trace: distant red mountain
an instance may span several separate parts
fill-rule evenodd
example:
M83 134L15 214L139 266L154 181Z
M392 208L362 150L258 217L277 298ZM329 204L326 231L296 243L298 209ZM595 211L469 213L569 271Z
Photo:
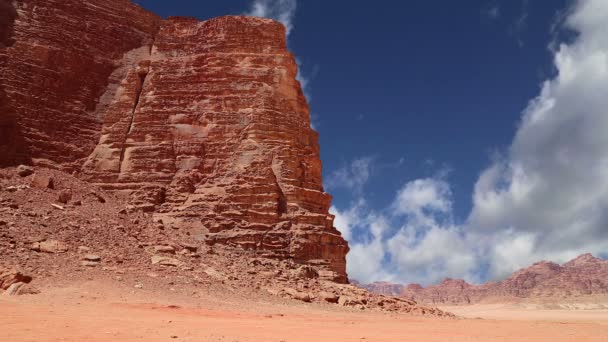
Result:
M365 285L359 285L373 292L386 295L405 297L421 303L440 305L444 304L470 304L484 302L502 302L533 301L550 302L564 300L590 300L600 297L608 298L608 260L599 259L590 254L584 254L562 265L552 262L542 261L515 272L507 278L498 282L489 282L479 285L470 284L463 280L447 278L439 284L429 286L425 288L418 284L403 285L386 282L377 282Z

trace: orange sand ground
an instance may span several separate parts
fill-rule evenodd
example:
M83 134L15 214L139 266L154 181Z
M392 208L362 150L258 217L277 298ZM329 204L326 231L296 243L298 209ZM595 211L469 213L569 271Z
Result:
M0 341L20 341L253 341L456 341L608 341L608 310L528 310L524 308L493 306L456 307L451 311L466 317L479 317L487 314L488 319L444 319L401 316L375 312L356 312L323 305L300 304L291 302L245 301L239 297L217 300L198 298L195 304L179 299L171 298L152 293L129 291L120 293L96 290L95 294L80 287L47 292L34 296L0 297Z

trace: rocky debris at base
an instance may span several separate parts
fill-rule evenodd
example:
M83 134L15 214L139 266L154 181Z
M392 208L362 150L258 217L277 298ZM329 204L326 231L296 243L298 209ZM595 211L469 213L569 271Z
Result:
M101 263L101 257L97 255L93 254L86 254L86 255L82 257L81 265L83 266L90 267L95 267L100 265Z
M193 293L203 288L230 291L249 291L257 296L272 296L277 300L285 300L302 303L329 305L350 310L374 310L451 317L446 313L433 309L420 307L413 302L375 295L351 285L337 283L331 280L339 276L324 267L324 261L316 261L311 264L302 264L288 258L282 260L265 255L263 251L248 250L227 246L210 246L200 241L200 236L183 229L156 229L158 222L150 213L140 212L117 214L126 204L128 199L117 194L107 193L60 171L37 168L34 173L55 179L55 189L27 187L31 180L17 176L13 169L0 169L0 208L0 253L3 263L20 266L24 271L18 274L33 274L37 282L47 285L56 282L70 283L105 276L119 283L141 284L143 291L160 289ZM63 210L56 210L47 204L56 200L58 192L64 189L72 189L73 200L82 200L81 205L65 204ZM36 290L30 284L14 286L11 290L19 294ZM105 203L90 195L91 190L99 193ZM7 187L16 187L18 191L7 191ZM164 222L168 227L174 223ZM13 281L10 285L24 281Z
M296 290L292 288L286 288L282 290L282 293L296 300L297 300L305 302L311 302L311 295L308 293L301 291Z
M32 277L24 274L23 271L13 267L13 268L4 269L0 268L0 290L7 290L11 285L19 283L28 283L32 281Z
M83 257L83 260L93 262L101 262L101 257L97 255L93 254L88 254Z
M151 257L151 263L155 265L167 266L171 266L175 267L179 266L183 264L180 260L173 258L155 255Z
M98 193L94 191L91 191L90 194L93 198L95 198L98 202L103 203L107 202L106 201L106 200L103 196Z
M154 246L154 248L153 248L155 253L168 254L175 254L175 248L172 246L162 245L164 246Z
M55 240L43 240L45 241L35 242L30 246L33 251L47 253L64 253L68 251L69 247L63 242Z
M16 173L21 177L26 177L33 174L34 173L34 169L32 167L25 165L19 165L16 170Z
M67 190L62 190L59 192L57 201L60 203L67 204L72 198L72 194L71 190L69 190L65 189Z
M318 297L321 301L330 303L337 304L339 301L339 296L333 293L325 291L321 291L318 293Z
M50 176L46 176L37 174L35 174L30 184L33 187L44 189L51 189L51 190L55 188L54 182L54 178Z
M28 284L32 281L32 277L24 274L22 271L15 267L9 268L4 268L0 267L0 290L3 290L2 294L8 296L30 294L35 294L40 292L33 287Z

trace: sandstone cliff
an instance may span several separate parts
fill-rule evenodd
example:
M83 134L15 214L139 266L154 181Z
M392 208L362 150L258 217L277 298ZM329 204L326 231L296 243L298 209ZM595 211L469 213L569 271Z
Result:
M333 216L328 213L331 196L323 191L317 133L310 128L309 109L296 76L297 70L293 55L286 49L285 28L272 20L249 17L228 16L204 21L180 17L163 20L127 0L19 0L12 2L2 1L3 14L0 20L0 164L9 165L25 162L68 171L101 188L131 194L129 210L153 212L156 219L173 228L178 236L192 236L208 245L221 244L256 251L261 255L315 265L325 279L346 282L345 259L349 247L333 225Z
M414 300L421 303L434 304L470 304L484 302L508 302L531 301L554 303L573 301L583 301L594 300L598 298L608 299L608 261L594 257L590 254L584 254L562 265L546 261L539 262L529 267L517 271L507 278L499 282L489 282L479 285L474 285L458 279L446 279L439 284L429 286L425 288L418 284L402 285L382 282L362 286L376 293L395 295Z

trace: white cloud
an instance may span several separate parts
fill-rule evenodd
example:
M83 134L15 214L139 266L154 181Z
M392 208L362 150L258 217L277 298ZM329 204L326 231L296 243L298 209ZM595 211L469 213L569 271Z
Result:
M250 9L247 15L266 18L271 18L280 22L285 26L287 37L291 33L294 27L294 20L297 7L297 0L255 0L251 5Z
M349 257L348 271L354 278L365 282L384 279L427 284L448 276L475 280L480 277L480 265L487 264L488 278L499 279L520 268L542 259L563 262L583 253L606 254L608 248L608 127L608 2L601 0L579 0L565 20L565 26L579 33L573 42L561 45L554 51L555 77L544 82L538 97L532 100L524 111L516 134L505 156L496 160L480 174L473 193L473 208L466 222L456 225L452 220L452 201L450 187L443 177L412 180L396 192L394 203L379 214L369 210L357 218L351 214L347 226L339 219L335 226L342 230L347 227L354 255ZM372 230L373 218L382 218L383 228L369 234L369 239L357 240L355 230ZM351 179L354 173L347 169L341 178L358 185L369 178L369 174L356 181Z
M419 179L408 183L397 193L397 197L394 204L396 213L401 214L410 214L418 216L422 216L425 209L444 213L451 211L451 192L448 184L442 180L428 178L426 179Z
M408 182L398 192L391 206L382 212L376 212L368 208L364 199L360 198L349 208L342 211L333 206L330 211L336 216L334 224L349 242L351 250L347 256L347 270L351 278L364 282L383 280L403 282L420 282L424 284L438 281L447 276L460 276L472 281L477 279L473 273L476 263L476 258L462 232L462 227L453 226L451 216L451 192L447 183L441 178L428 178Z
M372 211L367 206L367 204L363 198L358 198L348 209L341 211L334 206L330 207L330 211L335 217L334 224L341 232L344 238L349 241L350 251L347 256L347 270L351 279L364 280L393 279L393 276L386 272L383 262L386 252L386 242L384 236L390 228L387 218ZM356 234L359 238L355 239Z
M350 163L335 171L330 174L326 181L326 187L330 189L344 188L349 189L357 193L357 194L361 192L363 187L367 182L371 175L373 158L371 157L363 157L354 160Z
M397 218L406 217L396 234L387 239L387 251L391 256L394 263L394 270L400 279L425 283L436 282L446 277L458 276L471 280L476 280L472 272L476 264L474 252L463 234L462 228L453 224L452 217L452 196L449 184L442 178L427 178L411 181L404 185L397 193L391 212Z
M539 96L530 102L525 111L506 160L496 162L481 174L474 193L474 207L470 217L470 227L477 232L488 232L512 229L515 252L525 265L540 258L550 258L556 261L564 261L571 256L584 252L600 253L608 250L608 139L608 99L605 94L608 87L608 3L600 0L579 1L566 22L567 26L580 34L570 45L562 44L555 53L554 60L558 75L544 82ZM506 256L496 251L491 270L493 276L502 277L514 267L503 267Z

